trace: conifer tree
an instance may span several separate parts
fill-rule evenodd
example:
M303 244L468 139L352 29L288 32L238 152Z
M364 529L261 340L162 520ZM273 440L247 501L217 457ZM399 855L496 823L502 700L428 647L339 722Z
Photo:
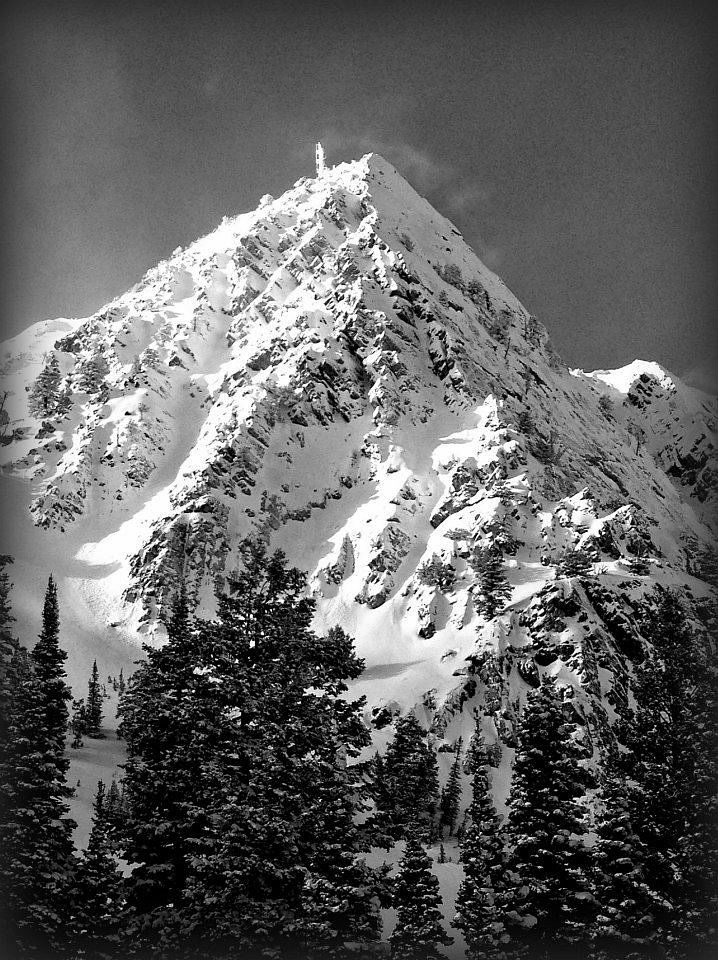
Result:
M418 836L410 831L406 839L406 846L395 881L393 902L397 913L396 926L390 938L392 960L440 960L442 953L439 948L450 945L454 940L446 934L442 924L442 913L438 879L431 873L431 861L424 849Z
M449 836L453 835L458 818L461 795L461 761L462 743L460 738L457 743L455 757L452 763L447 783L442 793L440 806L441 816L441 824L449 829Z
M64 777L70 764L65 755L65 742L68 720L68 703L72 698L66 680L64 666L68 654L59 645L59 611L56 586L51 574L46 590L42 614L42 628L39 638L32 651L33 671L40 688L43 700L45 713L45 728L47 736L52 745L53 759L59 774Z
M54 947L68 902L70 879L73 865L72 822L68 817L67 801L71 795L66 779L69 762L65 755L67 724L67 701L70 697L64 674L65 652L59 647L59 614L55 584L50 576L43 606L41 635L31 654L19 647L16 651L6 677L9 681L6 702L5 729L6 737L0 756L0 845L3 851L0 867L0 901L5 905L7 929L5 943L14 943L19 952L50 952Z
M656 593L654 608L642 626L642 633L652 641L652 649L636 670L632 689L635 705L626 716L621 736L629 751L622 759L621 772L635 784L631 806L632 827L644 849L643 869L648 886L659 896L655 913L660 938L678 956L692 957L716 942L718 840L715 828L718 800L715 788L717 768L716 695L715 673L709 657L698 638L678 594L661 589Z
M571 737L572 726L565 720L561 695L553 679L543 679L539 688L529 693L517 732L517 748L510 794L507 828L508 854L506 874L508 889L504 914L511 942L519 950L529 945L532 957L576 956L577 944L586 938L586 927L591 918L592 907L587 875L587 853L580 839L586 832L583 809L578 802L585 791L586 776L579 765L577 751Z
M53 353L45 357L42 369L29 390L29 404L31 412L38 417L52 416L59 404L59 387L61 380L61 374L58 357Z
M182 930L181 912L191 856L202 854L202 839L208 832L209 804L206 766L222 741L222 708L207 663L211 658L211 643L203 650L190 618L186 592L181 586L167 629L168 642L159 649L145 648L146 660L140 663L128 685L122 704L121 735L126 739L128 756L125 766L125 782L128 804L120 842L125 859L136 864L127 885L128 923L123 935L143 950L160 956L180 951Z
M612 771L603 782L599 797L601 811L596 824L596 842L591 852L593 887L598 911L590 930L597 960L614 960L614 958L652 956L656 937L656 908L662 913L658 897L647 885L644 872L645 849L633 830L631 818L632 808L631 798L632 788Z
M69 818L67 801L71 793L66 784L66 767L58 758L57 710L48 709L48 687L39 681L32 656L21 648L15 655L10 671L12 686L6 725L7 739L0 755L0 897L2 913L0 934L4 948L10 957L33 954L43 957L55 955L63 938L69 907L69 891L74 863L72 837L73 822Z
M88 691L87 702L85 710L85 731L88 736L95 739L103 737L101 729L103 710L103 694L99 679L99 674L96 659L93 663L92 670L88 683Z
M388 745L384 763L387 803L385 810L388 819L401 837L406 829L422 829L428 833L434 818L439 794L438 779L438 770L435 752L427 742L426 736L412 712L396 721L394 738Z
M580 548L573 549L567 548L562 555L557 563L556 572L557 577L578 577L591 575L593 571L593 563L591 557L584 549Z
M461 842L461 859L464 866L464 878L457 895L455 926L464 933L470 958L484 958L490 960L500 956L504 934L500 904L504 858L504 852L500 821L493 804L488 779L488 758L478 722L468 759L472 775L472 800L467 812L466 823Z
M76 868L73 889L74 937L79 954L92 960L109 960L117 955L123 917L123 883L114 852L114 844L112 838L112 826L107 818L105 785L99 780L93 804L94 817L88 844Z
M8 555L0 555L0 755L8 736L7 727L13 686L12 667L15 657L19 650L19 645L11 627L14 621L10 601L10 592L11 586L8 574L5 568L14 561Z
M351 640L339 629L319 638L311 630L315 602L306 595L306 576L287 566L282 553L268 556L263 545L247 541L243 546L243 569L229 578L228 589L219 593L216 621L190 621L185 595L181 594L168 627L168 643L160 650L147 650L147 660L132 677L124 698L122 726L128 747L125 781L128 804L124 821L125 857L137 864L128 883L128 899L136 917L133 934L153 955L200 956L207 950L219 955L255 956L262 951L318 951L374 936L377 921L372 889L374 871L362 864L363 837L354 820L363 804L359 770L345 762L367 745L368 735L361 718L361 703L345 699L346 680L358 676L364 664L355 657Z
M82 737L86 730L86 713L85 704L83 699L78 699L72 701L72 710L70 726L73 736L70 746L75 749L82 747L83 743Z
M474 596L474 602L477 612L490 619L500 612L512 595L512 589L505 575L503 568L503 557L500 551L495 547L478 547L468 561L478 578L477 590Z

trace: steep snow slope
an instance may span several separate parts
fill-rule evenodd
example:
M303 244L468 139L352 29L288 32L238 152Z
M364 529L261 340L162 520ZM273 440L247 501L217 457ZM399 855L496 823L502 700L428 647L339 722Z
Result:
M641 653L640 615L656 582L688 588L698 622L708 622L712 605L716 401L685 386L657 364L638 361L617 371L570 371L556 354L545 329L477 258L452 224L432 209L383 158L372 154L299 181L280 198L264 197L254 212L226 220L213 232L151 269L135 287L87 319L41 323L1 347L12 441L0 448L4 494L12 505L4 551L16 554L17 604L28 635L34 630L42 581L52 567L60 578L73 677L84 677L94 655L111 674L136 656L139 639L162 639L161 619L183 574L204 610L212 610L214 581L236 561L236 543L247 534L262 536L310 573L320 630L340 621L354 637L368 667L357 687L367 694L379 745L393 714L417 703L438 737L452 741L472 728L474 707L483 706L487 738L503 745L495 776L499 797L505 791L512 752L512 723L521 697L545 670L565 680L592 743L601 741L626 700L632 660ZM466 560L475 545L500 543L514 594L503 613L487 622L474 608L476 577ZM28 390L54 357L60 365L59 404L37 419L28 410ZM595 552L594 576L583 582L554 578L557 558L575 545ZM634 557L646 559L645 573L631 572Z

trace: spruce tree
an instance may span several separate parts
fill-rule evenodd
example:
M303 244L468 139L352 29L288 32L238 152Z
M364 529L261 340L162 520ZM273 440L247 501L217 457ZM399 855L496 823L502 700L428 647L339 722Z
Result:
M42 694L45 713L45 729L53 749L53 761L56 765L59 775L65 776L70 763L65 756L65 743L68 721L68 703L72 698L66 679L64 665L68 655L59 645L59 611L56 585L51 574L47 584L42 613L42 627L39 638L32 651L33 669Z
M88 693L85 711L85 731L88 736L95 739L103 737L101 729L103 710L103 694L99 678L99 674L96 659L92 667L92 671L88 683Z
M203 853L202 841L209 831L209 805L206 767L222 744L223 708L208 665L212 654L212 645L202 646L190 618L186 594L181 587L167 629L168 642L160 649L145 648L146 660L138 665L123 698L120 732L128 743L124 779L128 803L120 842L124 858L135 865L127 885L128 921L124 936L147 954L168 955L180 951L182 934L181 914L191 857Z
M229 577L228 588L218 593L216 621L190 620L182 593L168 627L168 643L160 650L147 650L147 660L132 677L123 701L123 729L128 747L125 782L128 803L124 824L126 858L137 864L128 882L128 898L135 915L132 936L154 955L201 956L205 950L220 955L255 956L262 951L319 951L374 937L377 923L372 887L375 872L361 864L366 841L354 824L363 803L359 769L346 763L369 743L361 715L361 703L345 699L346 681L360 675L363 665L354 654L351 639L338 629L321 638L311 631L315 602L306 595L306 576L287 565L281 552L270 557L260 543L243 544L243 569Z
M390 938L392 960L440 960L443 955L439 948L450 945L454 940L447 935L442 925L442 909L438 880L431 871L431 861L426 853L418 836L413 832L409 832L403 857L395 880L393 902L396 909L396 926Z
M60 402L59 395L59 387L61 380L61 374L58 357L53 353L44 358L43 368L29 390L29 407L33 415L40 418L50 416L55 412Z
M13 632L12 625L15 619L12 613L10 598L11 585L6 567L14 561L10 556L0 554L0 758L4 746L7 742L10 705L13 687L12 669L15 657L19 650L19 644Z
M114 852L113 829L107 817L105 784L99 780L93 804L93 821L88 844L76 868L73 889L73 922L75 941L78 955L96 960L107 960L118 955L123 913L123 883Z
M469 759L472 774L472 800L467 812L466 824L461 841L461 859L464 866L464 878L458 892L454 925L463 932L467 945L469 957L490 960L501 956L501 945L505 936L500 901L504 860L504 849L500 821L493 804L488 778L488 760L478 724L472 743Z
M73 737L70 745L74 750L83 746L83 742L82 738L86 731L86 711L84 699L79 699L72 702L72 711L70 725Z
M590 929L591 938L597 960L612 960L616 958L636 958L653 956L656 939L656 915L662 912L658 896L646 883L644 868L646 850L634 832L632 822L632 788L612 771L606 776L598 798L600 810L596 825L596 842L591 852L593 889L598 912Z
M716 693L715 671L677 593L660 589L655 595L654 608L642 625L642 633L653 642L647 657L636 668L632 691L635 704L626 716L620 735L630 752L620 756L623 775L633 782L631 809L632 826L644 850L643 869L648 886L658 895L656 918L660 940L678 957L691 957L716 945L718 839L715 830L718 802L715 787L717 770Z
M546 678L536 691L529 693L518 727L516 756L510 793L507 829L508 851L506 874L508 888L504 913L508 933L517 951L530 946L531 957L573 957L586 937L586 927L591 918L592 907L587 875L587 854L580 838L586 833L584 810L579 803L585 791L586 777L579 765L576 747L571 738L573 726L566 722L561 695L554 681Z
M453 835L458 818L461 795L461 759L462 743L460 738L457 743L455 757L452 763L447 783L442 793L440 807L442 825L448 828L449 836Z
M58 758L57 710L48 709L47 686L39 681L33 657L21 648L15 655L10 671L12 687L7 716L7 738L0 756L0 900L2 904L2 942L9 957L34 954L42 957L56 955L65 938L70 899L70 886L74 865L72 831L75 825L68 817L67 801L71 793L66 784L66 767Z
M394 737L387 747L384 764L384 777L386 785L385 814L397 837L403 836L405 831L419 829L428 834L432 827L439 794L437 761L436 756L414 714L411 713L396 720Z
M477 576L477 589L474 595L474 604L478 613L490 619L497 615L503 608L512 595L512 589L504 573L502 552L494 546L476 548L468 561Z
M590 556L584 549L580 548L571 549L567 548L562 555L559 560L556 567L556 573L557 577L577 577L588 576L593 573L593 562Z

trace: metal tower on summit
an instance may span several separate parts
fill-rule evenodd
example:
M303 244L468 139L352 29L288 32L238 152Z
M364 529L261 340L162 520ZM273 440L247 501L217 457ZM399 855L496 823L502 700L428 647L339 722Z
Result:
M317 176L322 176L326 170L325 157L323 146L320 142L316 142L316 170Z

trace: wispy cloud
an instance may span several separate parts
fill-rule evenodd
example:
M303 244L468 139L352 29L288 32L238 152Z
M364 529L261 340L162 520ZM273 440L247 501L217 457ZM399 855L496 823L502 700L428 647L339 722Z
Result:
M688 385L712 395L718 395L718 366L715 364L702 364L691 367L680 374L680 378Z

